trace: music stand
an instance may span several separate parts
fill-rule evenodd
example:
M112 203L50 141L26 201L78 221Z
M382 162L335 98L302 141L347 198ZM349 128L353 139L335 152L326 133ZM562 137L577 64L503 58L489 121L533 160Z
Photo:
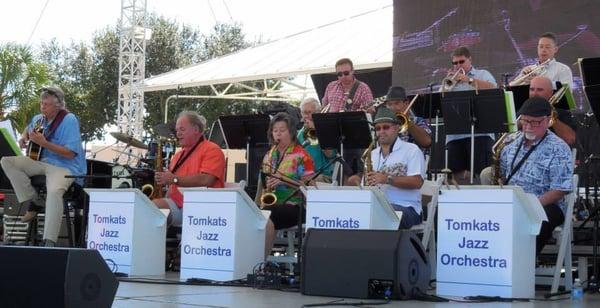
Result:
M471 134L470 181L473 185L474 160L474 138L476 133L501 133L509 131L515 120L514 104L511 99L506 99L503 89L490 89L488 90L480 90L478 95L476 91L467 91L447 92L442 99L442 107L446 132L447 135L456 134Z
M270 120L269 116L265 114L260 114L256 115L243 115L221 116L219 117L218 121L222 131L225 144L227 149L245 149L246 151L247 162L246 167L246 183L250 184L250 149L260 146L268 145L269 143L267 136Z
M319 144L322 149L337 149L343 158L345 149L363 149L368 147L371 142L371 131L369 126L369 122L365 113L361 111L354 111L350 112L326 113L316 113L312 115ZM343 166L341 172L343 180ZM343 184L341 180L339 183Z
M0 131L0 158L7 156L19 156L23 155L12 134L9 130L1 126ZM10 182L6 176L5 177L4 171L0 167L0 189L4 189L11 190L12 188Z
M592 219L594 220L592 231L593 235L592 239L593 249L592 253L593 257L593 278L588 281L588 291L600 292L600 287L598 261L598 231L600 227L600 204L598 201L598 175L594 173L595 168L600 161L599 157L592 152L585 160L584 164L589 166L583 170L586 170L588 181L591 173L591 182L594 183L594 201L593 199L594 208L590 213L589 217L585 220L579 228L583 228L588 221ZM587 58L578 60L579 68L583 83L584 92L588 100L590 106L595 116L597 123L600 123L600 57L596 58ZM588 197L589 183L586 186L586 200Z
M440 123L441 112L441 92L433 92L433 85L429 85L429 92L421 95L417 98L411 109L414 114L422 118L429 119L430 123L429 124L434 130L432 138L432 143L429 151L430 157L429 162L429 166L427 166L428 179L431 179L431 173L435 173L435 178L437 181L437 171L442 170L444 165L445 139L445 129L439 128L445 124ZM408 95L407 99L411 102L415 95ZM440 147L440 140L442 144Z

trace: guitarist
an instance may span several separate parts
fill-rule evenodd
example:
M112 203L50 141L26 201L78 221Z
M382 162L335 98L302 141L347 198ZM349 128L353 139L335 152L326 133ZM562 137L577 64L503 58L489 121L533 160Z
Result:
M21 204L28 207L27 213L23 216L22 221L27 222L34 218L41 206L46 205L43 239L45 246L55 246L58 237L63 210L63 195L73 182L73 178L65 178L66 175L86 175L85 153L82 147L79 120L74 114L68 112L65 107L64 92L58 87L42 88L40 106L41 114L34 116L31 122L25 130L22 137L19 141L20 147L25 147L28 142L32 142L40 147L39 155L3 157L0 163L12 185L18 200ZM30 181L30 176L45 175L47 195L45 201L38 196ZM35 126L40 126L44 131L38 132Z

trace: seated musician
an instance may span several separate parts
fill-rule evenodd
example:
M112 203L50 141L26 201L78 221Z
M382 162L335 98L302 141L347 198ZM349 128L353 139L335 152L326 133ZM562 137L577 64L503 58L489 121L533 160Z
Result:
M425 119L417 116L410 110L406 110L409 105L409 101L406 95L406 92L404 88L400 86L391 86L389 89L385 99L386 105L390 110L397 114L401 113L405 114L406 112L409 120L408 130L405 132L399 135L402 140L408 142L418 145L422 150L430 147L432 141L431 136L431 129Z
M19 202L28 208L27 213L23 216L22 221L26 222L31 220L37 215L37 211L45 204L45 218L43 239L45 246L55 246L59 233L63 212L63 195L73 182L74 178L65 178L66 175L85 175L87 167L81 137L79 121L77 117L66 110L63 91L57 87L42 88L41 97L40 114L33 117L19 141L20 147L25 147L28 140L33 148L40 147L39 151L30 151L29 156L21 156L3 157L0 164L11 183ZM31 184L30 177L36 175L46 175L46 200L41 199ZM76 181L82 186L82 178Z
M168 225L181 226L182 219L183 196L178 187L203 187L224 188L225 157L220 147L214 143L204 138L203 134L206 126L206 118L193 111L184 111L179 114L176 124L176 136L182 149L173 155L167 171L155 173L155 182L159 185L168 185L167 197L152 200L157 207L163 209L171 209L167 221Z
M561 225L564 221L565 201L563 197L571 191L573 170L572 155L568 145L554 133L548 130L551 108L547 100L540 97L528 98L519 111L520 116L519 121L523 131L512 141L503 147L500 157L500 171L505 185L514 185L522 187L525 192L533 194L537 196L549 220L542 223L541 229L536 241L536 255L540 252L547 241L551 236L555 227Z
M576 138L576 123L572 117L570 111L564 110L556 107L557 116L556 120L550 129L552 131L570 146L575 146ZM529 88L529 97L539 96L548 101L553 95L552 83L550 79L546 77L539 76L532 79Z
M425 174L424 157L419 148L414 144L403 141L398 135L399 129L398 121L394 113L386 107L379 107L374 120L377 139L380 145L370 153L372 164L372 170L366 170L366 186L377 186L383 190L388 201L396 211L402 211L400 229L407 229L422 222L421 214L422 210L420 189L423 183ZM348 182L352 185L359 185L363 174L352 175Z
M312 159L302 146L296 143L296 130L291 119L286 113L278 113L270 121L268 132L268 137L272 145L271 149L266 154L262 163L262 169L264 173L272 174L276 177L265 176L263 195L265 191L274 193L277 199L273 205L263 205L262 209L271 211L270 218L267 224L266 232L265 257L269 254L275 238L275 230L289 228L297 225L299 217L299 207L302 200L300 195L291 196L297 187L287 184L281 179L289 179L293 181L308 181L314 174L314 164ZM305 222L305 217L301 217L302 221Z
M297 137L298 142L310 155L315 165L315 170L320 170L324 167L327 166L316 180L323 182L331 183L332 179L331 179L333 171L333 164L329 164L330 160L335 156L335 150L325 150L321 148L316 137L311 139L306 132L311 130L315 132L315 126L311 115L320 111L320 103L314 98L308 98L303 100L300 106L302 118L304 125L298 132Z

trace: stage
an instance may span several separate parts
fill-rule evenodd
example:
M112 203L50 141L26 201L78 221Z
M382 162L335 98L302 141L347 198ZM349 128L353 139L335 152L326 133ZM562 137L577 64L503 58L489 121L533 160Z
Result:
M290 289L286 291L257 289L249 287L235 286L169 285L165 284L125 282L121 281L112 307L141 307L148 308L159 307L163 308L172 307L297 307L313 304L323 304L339 300L340 298L309 296L302 295L298 290ZM575 303L568 298L563 300L545 301L513 302L512 306L525 307L572 307ZM379 307L436 307L440 305L466 305L459 302L441 303L417 301L392 301ZM584 298L579 307L598 307L600 303L600 294L585 294ZM364 307L373 307L382 300L343 299L339 303L351 303L365 302ZM470 306L507 307L507 303L498 302L482 304L469 303ZM178 273L168 272L164 280L178 282ZM547 291L536 291L536 298L542 298ZM157 283L160 279L154 278Z

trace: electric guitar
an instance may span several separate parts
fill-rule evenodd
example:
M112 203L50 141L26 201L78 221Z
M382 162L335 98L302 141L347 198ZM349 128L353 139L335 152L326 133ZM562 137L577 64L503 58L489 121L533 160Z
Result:
M26 153L27 153L28 158L29 157L33 160L40 160L42 147L39 145L30 140L29 140ZM36 123L33 129L33 131L40 133L44 133L43 121L43 117L36 122Z

